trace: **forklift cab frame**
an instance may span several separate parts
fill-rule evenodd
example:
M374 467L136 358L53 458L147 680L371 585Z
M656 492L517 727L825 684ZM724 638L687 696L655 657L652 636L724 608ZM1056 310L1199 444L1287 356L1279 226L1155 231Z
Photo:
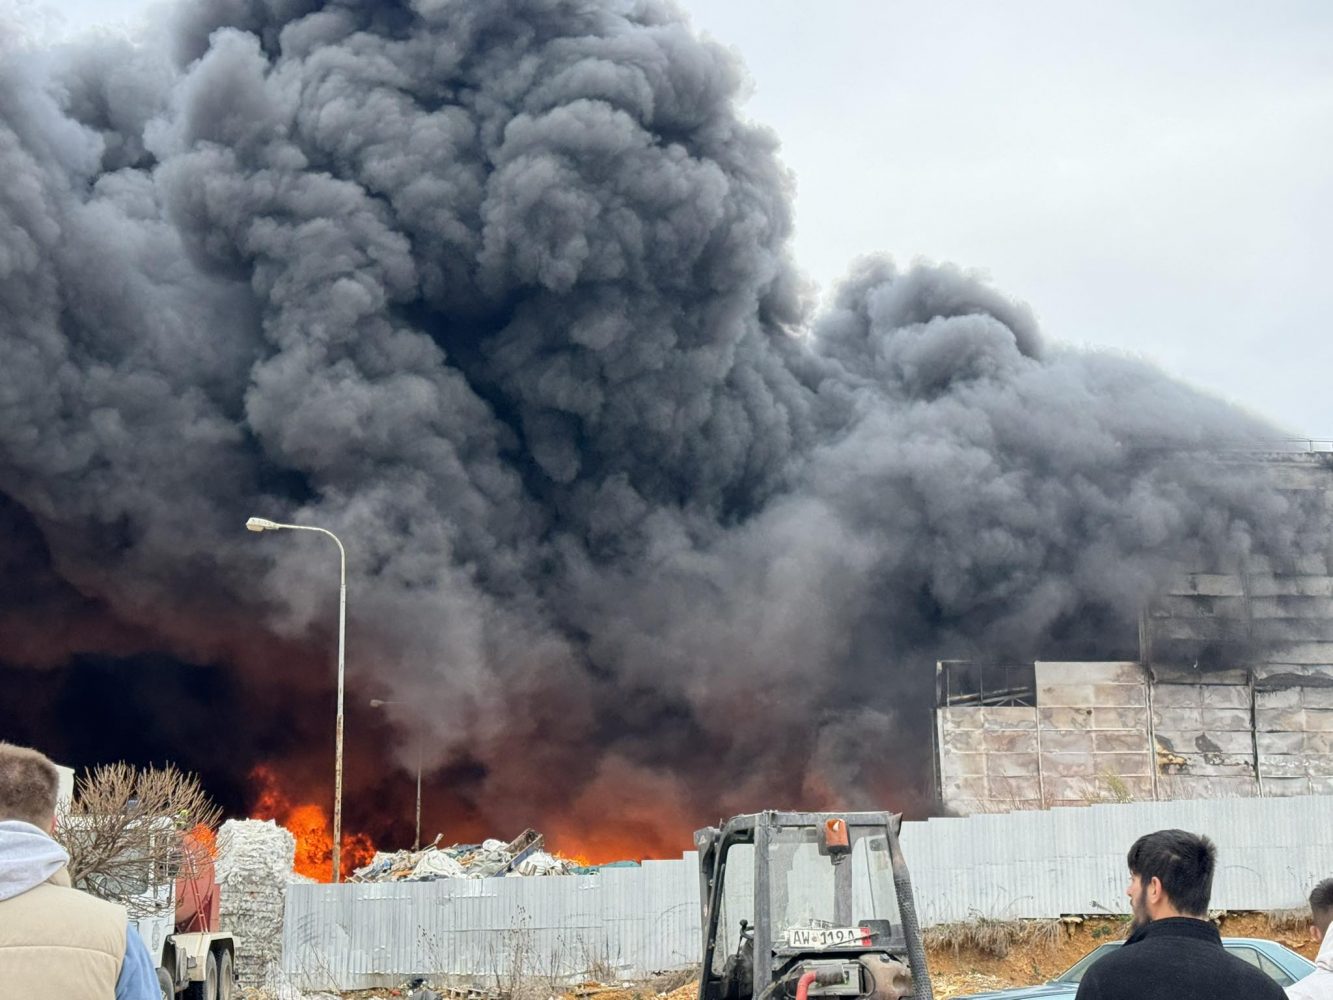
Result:
M754 1000L809 960L856 959L859 954L882 953L905 958L914 951L911 938L919 939L910 887L898 842L901 817L887 812L814 813L770 811L737 816L719 828L711 827L697 831L694 838L700 861L700 889L703 912L703 956L699 1000L737 1000L735 983L715 967L718 947L729 948L718 939L731 931L720 926L731 848L743 845L753 845L753 930L742 928L742 938L752 933L752 958L745 958L746 943L743 939L736 959L752 961L749 996L741 995L738 1000ZM819 855L827 859L833 894L829 935L852 929L856 921L865 925L854 938L804 942L793 938L790 926L775 927L774 878L787 878L787 871L775 871L775 859L782 856L784 846L795 843L788 831L799 831L802 843L817 844ZM867 849L883 853L885 871L892 863L892 883L887 888L893 907L888 919L867 919L864 913L853 912L853 847L869 836ZM812 992L847 993L845 989L815 987ZM863 850L858 866L870 863ZM923 970L924 986L930 988Z

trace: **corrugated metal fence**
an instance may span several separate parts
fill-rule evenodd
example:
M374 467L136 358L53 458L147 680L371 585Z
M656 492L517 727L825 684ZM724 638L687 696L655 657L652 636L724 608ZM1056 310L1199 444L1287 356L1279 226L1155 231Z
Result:
M478 977L496 986L527 975L555 980L600 969L609 974L628 974L685 967L697 963L700 946L697 863L693 854L680 861L648 861L638 868L608 868L595 875L529 878L452 879L435 882L289 886L284 927L283 970L297 986L310 989L356 989L396 983L413 974L445 973Z
M651 861L638 868L609 868L596 875L373 884L292 885L287 892L283 970L297 986L310 989L358 989L393 984L412 974L466 974L501 987L527 975L554 980L598 970L632 977L697 964L700 952L697 858L692 852L679 861ZM918 910L927 925L976 918L1042 918L1074 913L1127 912L1125 854L1132 841L1145 832L1172 827L1208 833L1219 847L1212 905L1220 909L1266 910L1300 906L1312 883L1333 874L1333 796L1306 797L1134 803L940 819L904 824L903 845L913 876Z
M1106 912L1128 913L1126 852L1141 834L1164 828L1179 828L1208 834L1218 846L1219 860L1211 903L1216 909L1271 910L1302 905L1313 883L1333 874L1333 796L1303 796L1117 804L941 819L904 824L903 846L913 878L918 911L926 925L981 917L1037 918Z

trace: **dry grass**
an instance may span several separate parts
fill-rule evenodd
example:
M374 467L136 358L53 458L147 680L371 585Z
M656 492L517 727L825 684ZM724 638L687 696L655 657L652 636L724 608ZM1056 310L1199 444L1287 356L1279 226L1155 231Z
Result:
M932 974L932 984L936 998L949 998L987 991L992 991L1011 987L1009 981L1003 978L988 974L968 971L941 975Z
M1263 914L1266 926L1272 933L1300 934L1304 935L1311 922L1311 916L1308 908L1301 907L1267 912Z
M674 994L687 984L697 985L700 975L700 969L697 965L689 968L660 973L650 978L646 984L647 988L657 995Z
M923 931L924 942L928 950L949 950L955 955L965 952L972 952L997 958L1006 958L1014 948L1054 948L1061 940L1062 926L1059 920L1000 920L989 918L981 918L971 921L936 925Z
M658 995L666 1000L692 1000L697 996L699 985L697 978L693 981L684 983L672 990Z
M1122 777L1104 768L1099 774L1107 789L1105 798L1114 803L1128 803L1134 801L1134 797L1128 786Z

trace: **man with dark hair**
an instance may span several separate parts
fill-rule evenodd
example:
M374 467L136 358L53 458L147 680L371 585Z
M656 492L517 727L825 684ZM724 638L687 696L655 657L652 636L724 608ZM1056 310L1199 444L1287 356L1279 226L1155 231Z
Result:
M156 970L137 931L129 929L126 909L71 888L66 866L69 855L52 839L60 775L52 762L37 751L0 742L0 997L66 997L84 1000L161 1000Z
M1308 895L1311 912L1310 936L1321 944L1316 959L1316 971L1287 989L1287 996L1293 1000L1333 1000L1333 938L1328 935L1328 928L1333 919L1333 877L1319 882Z
M1131 932L1124 944L1088 968L1079 986L1076 1000L1285 1000L1284 991L1263 972L1224 951L1218 931L1206 918L1217 852L1209 838L1179 830L1165 830L1143 836L1132 845L1127 858L1130 875L1128 890L1132 914Z

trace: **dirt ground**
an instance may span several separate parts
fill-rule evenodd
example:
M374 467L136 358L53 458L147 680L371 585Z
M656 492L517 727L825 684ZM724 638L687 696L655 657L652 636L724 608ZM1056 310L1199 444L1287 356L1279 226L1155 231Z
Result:
M955 951L947 946L930 948L929 962L937 1000L1006 987L1041 983L1065 970L1098 945L1123 937L1127 924L1114 918L1089 918L1078 924L1066 924L1049 942L1017 945L1003 958L969 949ZM1265 913L1226 914L1219 922L1223 936L1267 938L1275 940L1313 960L1317 949L1307 936L1304 926L1294 926L1292 921L1273 922Z

